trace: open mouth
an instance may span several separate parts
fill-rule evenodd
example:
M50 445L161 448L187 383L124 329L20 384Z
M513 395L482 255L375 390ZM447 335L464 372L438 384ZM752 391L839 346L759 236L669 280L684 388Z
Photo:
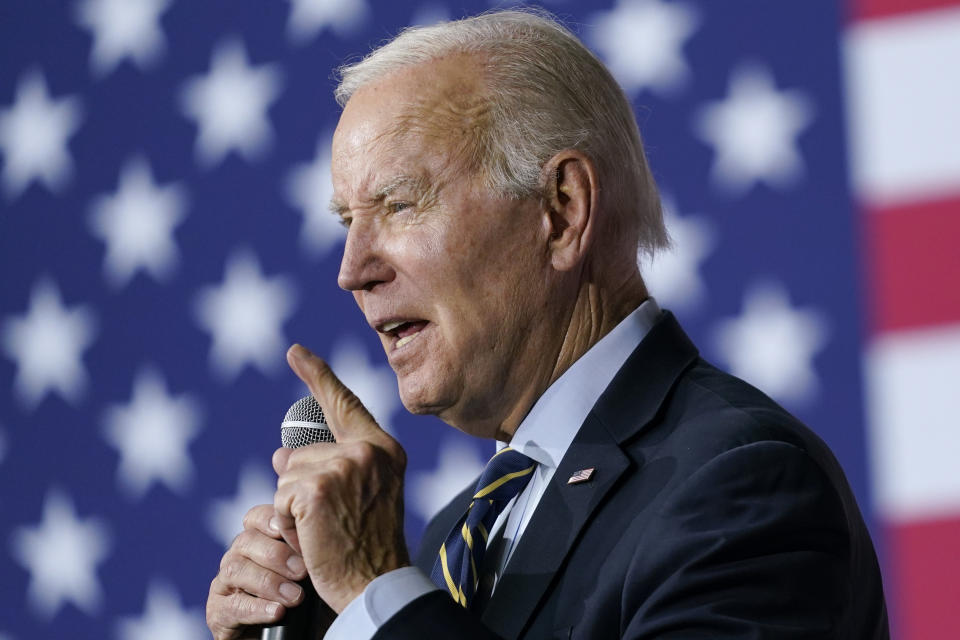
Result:
M428 323L426 320L410 320L408 321L401 320L397 321L391 321L383 324L378 330L382 333L389 335L395 340L393 348L398 349L404 346L414 339L425 328Z

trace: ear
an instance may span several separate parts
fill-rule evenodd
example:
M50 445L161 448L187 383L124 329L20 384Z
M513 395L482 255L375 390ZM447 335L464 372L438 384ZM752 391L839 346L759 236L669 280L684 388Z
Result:
M544 224L549 230L549 251L553 267L561 271L570 271L584 261L595 233L598 196L598 175L593 161L579 150L563 150L553 156L544 167Z

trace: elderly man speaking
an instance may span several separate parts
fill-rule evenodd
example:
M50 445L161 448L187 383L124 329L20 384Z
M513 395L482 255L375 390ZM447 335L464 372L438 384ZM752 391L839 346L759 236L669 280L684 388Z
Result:
M572 34L543 13L507 11L407 31L345 70L336 95L344 110L332 142L333 207L348 230L338 285L352 292L371 329L378 333L408 411L433 415L469 434L501 443L483 474L431 522L413 567L402 535L404 452L322 361L299 345L289 349L288 362L324 408L337 441L274 453L278 484L274 504L252 508L211 586L206 617L216 639L253 638L304 598L298 582L307 579L336 616L327 638L888 638L887 617L874 549L843 473L824 443L761 392L705 363L673 317L650 297L637 266L638 248L651 253L667 243L658 198L628 101L607 70Z

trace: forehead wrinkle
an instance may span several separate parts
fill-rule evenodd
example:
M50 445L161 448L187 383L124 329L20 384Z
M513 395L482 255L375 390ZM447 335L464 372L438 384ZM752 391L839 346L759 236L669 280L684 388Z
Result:
M403 134L418 136L436 144L450 154L452 160L461 166L475 167L480 165L483 142L491 121L491 107L488 100L473 90L460 87L454 87L412 103L398 117L398 127Z
M358 154L365 156L371 156L383 153L390 153L396 150L396 146L387 147L395 142L393 129L384 132L380 132L363 143L362 150L355 150L354 154ZM334 194L331 198L329 205L330 210L334 213L341 216L350 210L349 204ZM367 190L366 185L373 181L373 176L367 175L360 182L357 188L361 193ZM387 183L373 189L375 195L391 185ZM372 201L378 198L382 199L385 194L381 193L366 199ZM400 178L392 178L389 182L399 182Z
M483 167L487 138L494 119L494 109L488 96L485 60L474 54L459 54L443 57L399 71L392 79L395 87L401 87L400 99L393 101L391 123L369 142L373 148L383 145L388 152L409 143L412 137L421 144L434 144L438 151L447 155L453 163L459 163L458 169Z
M403 157L404 151L412 146L427 147L433 146L435 159L440 159L438 165L433 164L429 179L423 177L422 189L436 194L442 183L464 177L463 172L484 171L486 164L487 140L494 110L485 90L486 84L480 77L485 75L482 62L469 65L475 74L471 76L464 75L462 61L449 59L436 61L446 68L442 71L430 66L417 68L402 81L407 83L401 98L392 103L393 114L388 124L368 137L364 142L362 155ZM334 197L330 208L339 213L349 209ZM444 73L450 64L458 64L452 75ZM476 56L468 55L466 60L477 63ZM374 175L361 182L371 183ZM374 192L383 191L384 187L380 186Z

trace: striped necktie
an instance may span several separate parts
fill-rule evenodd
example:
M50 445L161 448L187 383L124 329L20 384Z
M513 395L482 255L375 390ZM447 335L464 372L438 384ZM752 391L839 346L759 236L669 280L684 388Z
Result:
M488 533L499 515L510 500L520 493L531 477L536 464L533 460L509 447L505 447L495 454L488 463L478 483L473 498L466 512L457 523L441 547L431 575L433 582L450 593L454 600L465 607L469 607L476 590L483 556L486 550Z

